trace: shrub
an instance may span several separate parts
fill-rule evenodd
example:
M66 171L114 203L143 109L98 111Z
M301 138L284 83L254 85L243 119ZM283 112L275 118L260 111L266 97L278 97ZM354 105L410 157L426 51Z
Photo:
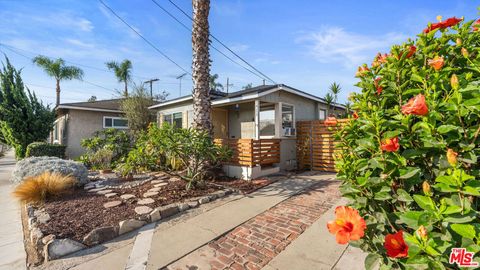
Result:
M45 201L45 199L60 195L73 187L76 182L75 178L71 176L66 176L61 174L55 173L45 172L39 175L28 177L20 184L14 189L13 195L22 201L29 203L37 203Z
M112 168L112 164L111 164L113 156L113 151L109 149L104 148L98 150L90 157L90 161L92 165L92 168L97 169L103 170L107 170Z
M55 144L51 144L43 142L36 142L29 144L27 147L26 153L26 157L41 156L49 156L61 158L65 158L65 154L66 146L64 145Z
M108 128L94 133L93 137L81 140L81 146L87 149L87 153L83 155L79 158L85 165L92 165L90 158L93 154L102 149L107 149L113 151L112 160L112 165L114 168L117 162L118 162L127 156L131 148L133 142L130 136L126 131L120 130L113 128Z
M54 157L30 157L22 160L17 163L14 170L12 174L12 182L16 183L20 183L27 177L36 176L41 174L45 172L58 173L64 175L70 175L76 179L78 185L83 185L88 183L88 171L84 165L80 163L69 160L65 160Z
M480 224L479 220L480 168L477 158L479 154L480 108L480 32L472 30L472 22L459 23L455 18L444 22L430 25L417 39L392 48L390 54L378 54L371 67L361 66L356 75L361 79L357 85L362 89L361 93L352 96L353 106L358 115L358 119L353 119L336 135L339 142L339 156L337 162L338 178L342 180L341 190L343 195L352 200L351 205L366 222L366 230L350 243L370 253L365 262L366 268L370 269L375 262L380 262L381 269L453 269L459 267L448 263L452 248L465 248L472 253L480 251ZM340 207L337 211L337 223L346 228L352 224L341 218L343 211ZM332 233L342 238L341 231L329 224Z

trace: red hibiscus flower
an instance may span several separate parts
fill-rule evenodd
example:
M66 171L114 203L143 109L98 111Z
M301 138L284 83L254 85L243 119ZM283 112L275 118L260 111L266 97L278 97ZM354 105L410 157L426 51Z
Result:
M435 23L432 24L423 30L424 33L428 33L436 29L443 29L454 26L464 19L453 17L452 18L448 18L447 20L441 22Z
M412 114L414 115L418 115L422 116L427 114L428 112L428 108L426 103L425 98L422 94L418 94L418 95L410 99L407 103L407 104L403 105L401 109L402 113L406 115Z
M384 63L387 63L387 59L388 55L386 53L384 54L378 53L375 58L373 62L372 63L372 67L376 67L379 66Z
M478 19L473 23L472 28L473 31L478 31L480 28L480 19Z
M383 89L383 88L380 84L381 77L377 77L374 81L374 85L377 91L377 94L380 95L382 93Z
M408 246L405 242L403 238L403 231L401 230L394 234L390 234L386 235L385 240L384 246L387 252L387 256L394 258L399 258L408 257Z
M399 150L400 146L398 137L394 137L396 138L388 139L384 140L381 144L380 149L381 147L381 150L389 152L395 152Z
M426 62L437 71L441 69L443 69L442 68L444 64L444 58L442 57L436 56L432 59L430 59Z
M354 119L358 119L359 117L358 113L357 112L353 112L353 117Z
M355 75L357 77L361 77L363 76L371 70L365 65L361 65L363 66L358 67L358 70Z
M327 117L327 118L324 122L325 125L328 126L336 126L337 124L337 119L334 117Z
M413 56L417 49L416 46L412 45L411 45L409 49L409 51L407 55L407 58L411 58L409 57Z
M364 219L360 216L357 210L347 206L338 206L335 210L336 219L332 221L328 222L327 227L330 233L335 234L337 243L342 244L347 244L351 240L359 240L364 236L364 232L366 228L366 224Z

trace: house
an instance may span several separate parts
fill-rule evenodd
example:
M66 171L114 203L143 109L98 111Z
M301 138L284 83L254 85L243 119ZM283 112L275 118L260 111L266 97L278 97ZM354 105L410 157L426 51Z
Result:
M291 170L296 168L296 135L295 122L302 120L323 120L329 114L342 115L345 111L345 107L338 105L328 107L324 99L286 85L280 84L276 85L263 85L232 93L215 92L211 94L213 133L216 142L227 145L234 150L234 156L229 164L225 165L224 169L229 176L250 179L282 170ZM156 110L158 123L167 122L181 128L191 127L193 120L193 97L189 95L154 105L148 108Z
M85 153L85 149L80 144L82 139L89 138L97 131L107 128L128 129L128 122L120 108L121 99L112 99L108 100L103 100L88 102L66 103L59 104L56 108L56 113L57 117L54 123L54 128L50 136L50 142L66 145L66 157L74 159Z

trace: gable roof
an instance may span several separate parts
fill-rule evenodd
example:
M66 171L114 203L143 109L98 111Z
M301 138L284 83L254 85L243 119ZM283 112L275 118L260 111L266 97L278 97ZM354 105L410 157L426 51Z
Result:
M278 91L282 90L322 103L326 103L324 99L308 93L286 85L282 84L278 84L274 85L263 85L254 87L239 91L226 94L226 96L211 96L212 105L217 105L232 102L244 100L253 99ZM149 109L153 109L190 100L193 99L192 95L188 95L160 103L149 107ZM338 108L344 108L344 106L337 104L332 105Z
M69 103L62 103L57 106L55 110L64 109L71 109L80 110L95 111L108 112L123 113L121 110L121 103L124 98L119 98L115 99L112 99L92 101Z

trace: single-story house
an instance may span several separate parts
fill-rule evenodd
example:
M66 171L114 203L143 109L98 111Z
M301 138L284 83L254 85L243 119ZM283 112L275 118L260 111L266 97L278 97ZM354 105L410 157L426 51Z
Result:
M107 128L128 129L128 122L120 108L121 99L111 99L109 100L103 100L88 102L66 103L59 104L55 109L57 116L54 123L54 127L49 139L51 143L56 143L66 145L66 156L71 159L76 158L85 153L85 149L80 144L81 140L92 136L97 131Z
M230 146L234 151L234 158L232 163L223 167L229 176L251 179L282 170L291 170L296 168L296 135L295 122L302 120L324 120L329 114L340 115L346 111L343 106L336 104L329 108L324 99L283 84L263 85L231 93L216 92L211 94L213 134L217 142ZM191 95L167 101L148 107L156 111L158 123L168 122L178 127L186 128L191 126L193 121L193 99Z

